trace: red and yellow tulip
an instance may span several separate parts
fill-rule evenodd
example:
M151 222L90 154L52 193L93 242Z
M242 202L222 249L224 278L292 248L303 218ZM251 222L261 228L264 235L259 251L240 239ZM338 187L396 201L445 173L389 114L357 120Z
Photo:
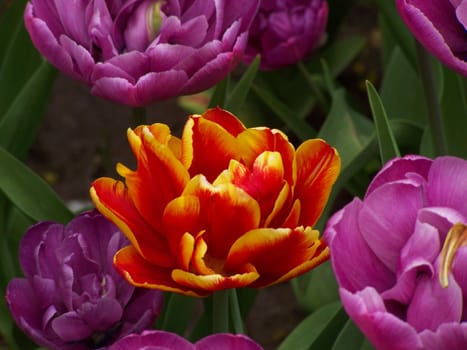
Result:
M132 285L200 296L205 296L216 290L248 286L262 287L288 280L317 266L329 257L328 247L313 227L322 212L340 169L340 159L335 149L319 139L308 140L295 149L282 132L267 128L247 128L230 112L217 108L200 115L190 115L180 139L172 135L165 124L142 125L128 132L129 143L138 162L136 172L119 163L116 170L125 179L125 183L109 178L99 178L93 184L90 191L92 199L99 211L118 226L133 244L118 251L114 258L115 266Z

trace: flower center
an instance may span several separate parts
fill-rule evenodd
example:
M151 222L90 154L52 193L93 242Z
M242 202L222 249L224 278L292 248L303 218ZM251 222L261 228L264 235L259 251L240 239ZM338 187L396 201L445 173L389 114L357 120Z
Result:
M440 267L439 278L441 286L444 288L448 287L448 276L452 266L456 252L460 248L467 245L467 225L460 223L455 223L449 231L440 254Z

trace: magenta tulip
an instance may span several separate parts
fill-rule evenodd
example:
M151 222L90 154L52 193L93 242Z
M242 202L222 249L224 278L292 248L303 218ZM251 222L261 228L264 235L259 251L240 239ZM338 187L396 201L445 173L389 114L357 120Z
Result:
M418 41L444 64L463 75L467 75L467 37L466 33L467 23L467 1L461 0L396 0L396 4L399 12L406 25Z
M142 106L154 101L166 99L175 96L197 93L211 87L224 78L233 69L244 53L250 25L257 11L259 0L190 0L120 0L116 1L94 0L71 1L65 0L31 0L27 5L24 17L27 29L35 46L50 62L65 73L90 85L93 94L132 106Z
M313 51L322 41L328 17L328 5L326 0L263 0L251 28L245 58L247 62L252 61L257 54L261 54L261 69L267 70L280 68L289 65L294 64L303 59Z
M443 260L446 251L442 248L448 234L455 227L464 227L467 223L467 160L453 157L442 157L432 160L419 156L407 156L390 161L376 176L370 185L363 200L356 198L349 204L332 216L325 231L325 238L330 246L332 265L338 282L341 299L348 314L378 350L459 350L467 348L467 247L458 247L448 254L453 260L452 266L447 270L446 285L442 285L440 278L440 268L445 266Z
M111 346L108 350L148 350L152 349L157 350L241 350L262 350L262 347L249 338L243 335L237 335L225 333L215 334L206 337L193 344L176 334L163 331L157 331L145 331L140 335L132 334L122 339Z
M114 253L129 243L118 229L97 212L87 212L78 216L66 226L49 222L42 222L31 227L25 234L21 242L19 254L20 261L25 277L12 279L8 285L6 297L12 316L20 328L36 343L53 350L84 350L105 348L116 340L131 333L138 333L151 327L162 307L162 292L134 287L128 284L117 272L112 264Z

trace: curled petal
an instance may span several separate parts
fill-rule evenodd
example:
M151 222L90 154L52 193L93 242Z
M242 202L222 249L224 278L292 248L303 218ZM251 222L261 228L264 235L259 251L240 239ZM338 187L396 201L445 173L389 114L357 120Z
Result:
M340 170L341 161L337 151L322 140L318 139L308 140L298 147L296 154L297 170L297 180L295 190L295 198L299 198L301 202L300 224L307 226L314 226L326 204L333 185L336 180Z
M320 240L318 231L308 228L299 227L294 229L271 229L267 228L252 230L248 232L238 239L232 246L227 257L225 267L225 271L234 271L239 266L249 263L253 265L261 276L255 285L259 285L263 286L272 283L276 280L297 267L320 256L326 245ZM322 256L317 260L320 262L325 262ZM318 264L318 262L310 267L310 268Z
M220 274L202 275L197 275L193 273L178 269L172 270L172 278L180 285L184 287L212 292L232 288L239 288L251 285L256 280L259 278L259 274L253 269L249 271L232 275L225 276Z
M128 282L135 286L153 289L157 289L165 291L174 292L191 296L203 296L208 294L205 290L197 288L189 288L176 282L171 276L173 270L152 264L143 258L141 256L133 246L128 246L117 252L114 258L114 264L117 269L125 278Z
M91 197L98 210L106 217L117 225L132 243L140 254L157 264L168 267L175 265L175 261L169 253L167 242L159 235L152 230L140 215L133 205L125 187L121 182L108 178L100 178L94 182L90 190Z

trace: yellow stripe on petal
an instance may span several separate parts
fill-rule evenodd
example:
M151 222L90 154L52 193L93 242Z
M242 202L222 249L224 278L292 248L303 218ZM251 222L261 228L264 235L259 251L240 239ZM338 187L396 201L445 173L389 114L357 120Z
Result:
M210 292L234 288L239 288L247 286L257 280L259 276L257 272L250 272L232 275L233 276L224 276L219 274L207 275L198 275L178 269L172 270L172 277L175 282L186 287L195 289L204 290Z
M170 254L167 242L143 220L129 198L125 185L121 182L108 178L101 178L94 181L90 191L90 195L94 204L100 213L115 224L125 235L135 247L141 255L145 257L152 262L166 267L175 266L175 260Z
M114 257L114 264L116 268L130 284L139 287L147 288L179 293L190 296L206 296L208 293L202 290L193 288L188 288L175 282L171 277L172 269L164 268L150 263L141 257L135 249L131 246L127 246L118 251Z
M179 246L179 261L181 268L186 269L184 270L189 270L190 266L190 262L192 258L194 250L195 240L195 238L189 233L185 233L181 238Z
M337 151L322 140L318 139L305 141L297 150L296 156L297 166L297 181L295 191L295 197L301 200L301 209L300 224L306 226L314 226L322 212L326 204L333 185L338 177L340 171L341 161Z

